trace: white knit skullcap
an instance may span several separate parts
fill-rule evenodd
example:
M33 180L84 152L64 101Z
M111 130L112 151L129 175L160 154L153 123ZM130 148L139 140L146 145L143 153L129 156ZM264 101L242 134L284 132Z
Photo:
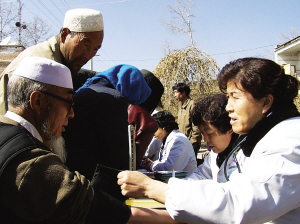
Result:
M91 32L102 31L103 29L103 19L102 14L98 11L91 9L79 8L77 9L73 9L66 12L63 25L63 28L67 28L71 31L78 32Z
M70 70L66 66L59 63L50 59L41 57L33 56L23 58L13 73L13 75L16 75L20 76L43 83L49 84L60 87L73 89L72 78Z

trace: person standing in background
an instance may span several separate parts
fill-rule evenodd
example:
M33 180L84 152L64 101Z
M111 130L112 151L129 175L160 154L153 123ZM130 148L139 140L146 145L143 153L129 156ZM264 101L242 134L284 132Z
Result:
M180 131L186 135L190 141L193 147L195 154L196 158L201 145L201 141L202 137L200 132L197 126L193 125L190 115L190 113L192 110L194 106L194 101L189 97L190 93L190 87L184 83L179 83L175 85L172 88L174 92L174 96L176 100L181 102L181 105L178 111L178 118L177 122L179 126L179 131Z

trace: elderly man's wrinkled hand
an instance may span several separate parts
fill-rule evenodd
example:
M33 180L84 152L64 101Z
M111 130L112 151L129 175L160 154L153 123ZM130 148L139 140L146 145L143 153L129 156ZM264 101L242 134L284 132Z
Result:
M138 171L123 171L118 174L117 179L118 177L118 185L120 185L121 189L123 195L127 197L140 198L146 197L146 191L147 191L146 187L151 180L152 179Z

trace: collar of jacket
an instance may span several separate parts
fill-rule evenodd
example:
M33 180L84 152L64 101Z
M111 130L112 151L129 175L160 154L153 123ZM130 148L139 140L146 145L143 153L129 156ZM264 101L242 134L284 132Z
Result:
M235 143L234 142L233 149L246 135L246 139L240 146L243 151L243 152L246 157L250 157L253 150L257 143L276 125L282 121L283 121L290 118L300 116L300 115L296 107L293 103L294 102L291 102L281 106L272 111L265 117L255 124L248 134L244 135L241 135Z
M174 130L170 132L168 136L163 140L166 140L162 143L164 143L164 145L171 141L177 133L181 132L175 129Z
M229 144L225 150L217 155L216 163L219 168L220 168L222 164L233 148L232 146L239 136L238 134L234 133L232 133L231 140Z
M191 98L187 98L185 102L181 105L181 109L185 109L187 107L191 100Z

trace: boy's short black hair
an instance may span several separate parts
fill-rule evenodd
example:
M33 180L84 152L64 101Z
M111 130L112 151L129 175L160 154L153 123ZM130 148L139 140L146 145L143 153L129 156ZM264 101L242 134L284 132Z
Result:
M190 88L187 84L183 83L179 83L175 85L172 87L173 92L175 90L177 90L181 93L185 92L186 96L189 97L190 92Z

